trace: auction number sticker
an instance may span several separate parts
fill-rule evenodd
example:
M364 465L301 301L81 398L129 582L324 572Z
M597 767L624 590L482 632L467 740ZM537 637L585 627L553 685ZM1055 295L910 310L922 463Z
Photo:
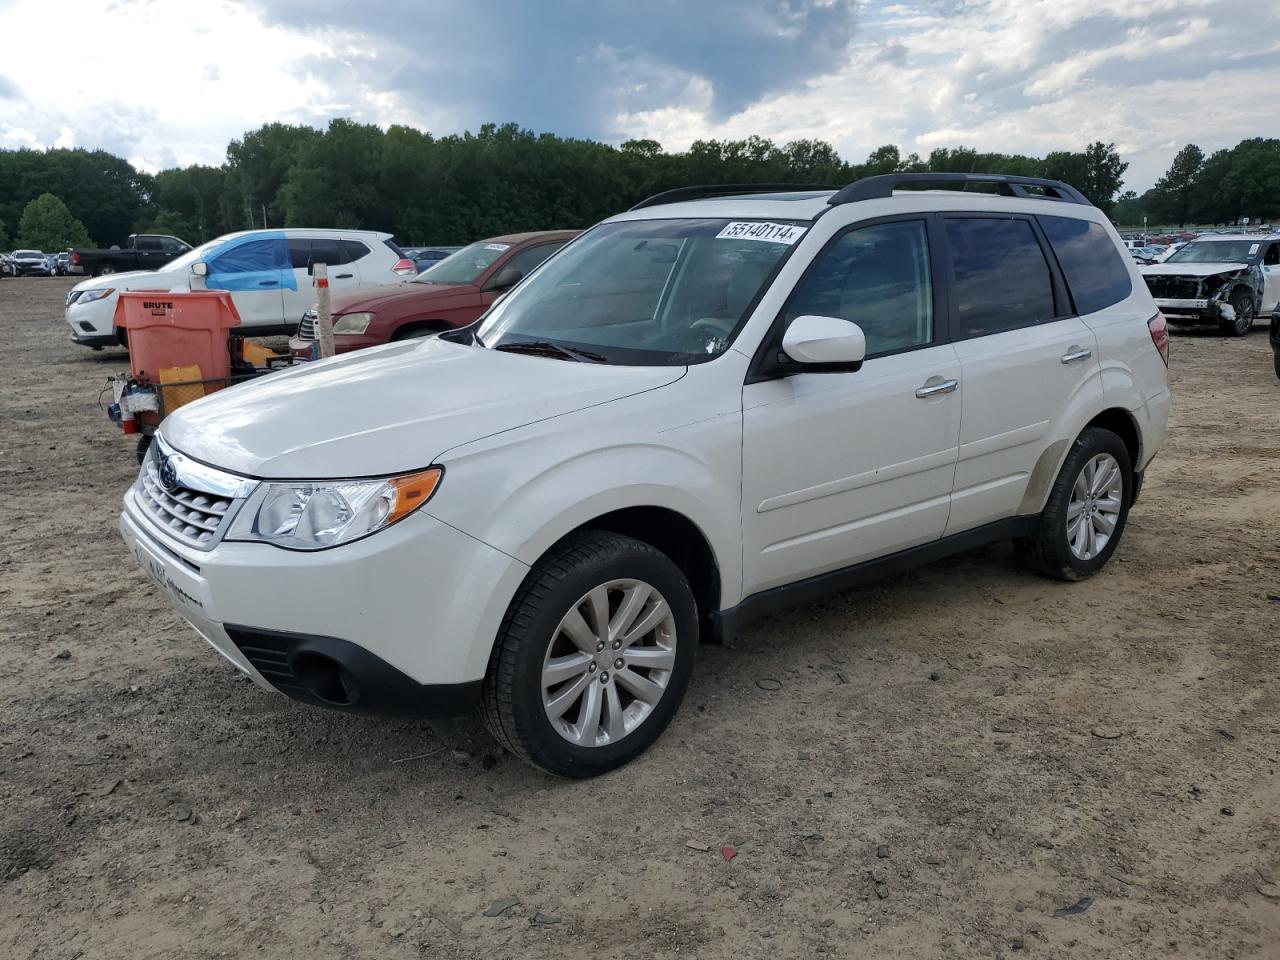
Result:
M716 239L744 239L792 245L804 235L806 228L796 225L769 222L746 221L742 222L731 222L717 235Z
M497 251L504 251L509 249L510 245L501 243L487 243L483 249Z

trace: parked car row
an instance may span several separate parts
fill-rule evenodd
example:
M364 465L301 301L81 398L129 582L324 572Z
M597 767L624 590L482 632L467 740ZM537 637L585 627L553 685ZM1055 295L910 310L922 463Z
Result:
M699 640L730 637L756 616L991 540L1012 538L1027 566L1049 577L1077 581L1100 571L1117 548L1147 465L1163 443L1170 406L1166 323L1112 225L1076 189L1056 181L969 174L893 174L823 191L708 197L688 188L644 202L582 233L516 235L470 245L399 287L395 246L385 234L292 230L224 237L173 261L160 281L206 285L273 301L252 327L302 316L306 264L353 243L346 271L357 295L336 297L342 336L396 338L403 317L438 317L449 330L300 366L187 404L164 420L124 504L119 527L131 551L197 633L259 685L316 706L424 717L476 712L510 752L556 774L585 778L621 765L644 751L673 719L691 679ZM156 274L99 279L77 286L67 317L108 338L112 285L158 282ZM997 184L1002 194L897 187Z
M1206 234L1191 241L1160 263L1143 266L1140 271L1158 306L1172 324L1215 323L1225 335L1242 336L1252 328L1255 318L1270 315L1280 301L1280 233L1267 234Z
M0 253L0 278L24 276L66 276L70 271L70 256L69 252L55 253L43 253L36 250L25 249L7 253Z

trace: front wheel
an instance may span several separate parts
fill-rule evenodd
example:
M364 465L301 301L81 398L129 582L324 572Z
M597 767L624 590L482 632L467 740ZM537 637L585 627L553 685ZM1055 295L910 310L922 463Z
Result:
M1077 438L1062 467L1032 535L1014 541L1020 557L1030 569L1049 577L1066 580L1081 580L1099 571L1114 553L1124 529L1133 494L1133 471L1128 449L1115 432L1090 426Z
M98 268L95 275L98 276L105 276L114 274L116 272L114 267L110 265L105 265Z
M684 574L664 553L636 539L603 531L588 531L568 538L534 566L514 598L500 628L483 686L482 717L492 735L516 756L551 773L577 778L591 777L623 765L649 747L668 725L683 697L691 677L698 632L696 604Z
M1229 301L1234 313L1232 320L1222 319L1219 323L1221 332L1228 336L1245 336L1252 327L1255 319L1255 312L1252 293L1246 289L1242 288L1234 292Z

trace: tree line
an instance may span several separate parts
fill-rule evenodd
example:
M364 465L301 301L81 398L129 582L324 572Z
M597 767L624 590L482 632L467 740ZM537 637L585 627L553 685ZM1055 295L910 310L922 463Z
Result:
M618 146L526 130L514 124L482 126L479 131L439 137L407 126L380 127L337 118L325 128L269 123L229 143L224 164L172 168L150 176L109 152L74 149L0 151L0 248L12 242L51 250L82 243L119 244L132 232L168 232L195 244L233 230L265 226L331 226L387 230L405 244L456 244L491 235L523 230L587 226L659 191L690 184L770 182L842 185L867 175L897 172L999 172L1066 180L1104 210L1148 200L1120 192L1127 166L1112 144L1094 142L1081 151L1058 151L1042 157L983 152L962 147L935 149L924 157L887 145L874 150L862 163L846 161L824 140L797 140L782 145L755 135L742 140L698 140L685 152L667 152L654 140L630 140ZM1235 192L1220 195L1223 205L1250 203L1254 215L1268 215L1275 190L1264 201ZM1209 220L1231 219L1238 211L1225 207Z
M1208 155L1196 144L1187 144L1175 156L1167 172L1152 188L1141 195L1128 191L1120 196L1112 215L1117 222L1136 224L1143 222L1176 225L1237 223L1246 216L1254 221L1272 221L1280 217L1280 139L1253 138L1242 141L1230 149L1221 149Z

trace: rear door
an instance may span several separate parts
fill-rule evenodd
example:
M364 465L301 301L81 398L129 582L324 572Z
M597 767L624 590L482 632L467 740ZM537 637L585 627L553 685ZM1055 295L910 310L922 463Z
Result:
M1073 311L1055 262L1048 253L1039 227L1030 216L985 214L943 216L951 307L953 343L961 366L964 386L958 457L947 535L957 533L1018 514L1034 468L1070 407L1102 397L1097 346L1093 332Z

